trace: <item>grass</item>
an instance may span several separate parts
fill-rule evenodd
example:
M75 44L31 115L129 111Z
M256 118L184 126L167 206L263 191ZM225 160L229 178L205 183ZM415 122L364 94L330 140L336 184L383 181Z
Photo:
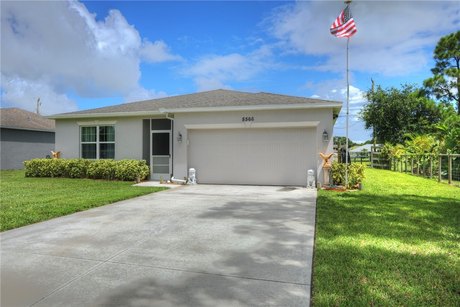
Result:
M0 190L1 194L0 213L0 230L3 231L61 216L126 199L163 190L163 188L151 187L132 187L133 182L110 181L83 179L51 178L26 178L23 171L13 170L15 171L1 171Z
M312 301L315 306L460 306L460 189L423 178L384 170L366 169L366 177L363 191L340 193L329 191L320 191L317 203L317 227L315 247Z

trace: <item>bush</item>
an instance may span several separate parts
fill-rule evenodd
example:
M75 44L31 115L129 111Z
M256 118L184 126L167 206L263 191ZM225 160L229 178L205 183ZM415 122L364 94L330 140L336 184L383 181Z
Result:
M51 171L50 173L51 166L50 159L34 159L32 160L26 161L24 162L25 170L25 176L28 177L51 177Z
M60 161L65 164L65 170L64 177L73 178L87 178L87 173L89 164L93 161L89 160L83 159L57 159Z
M130 181L136 181L145 179L149 174L149 168L144 160L123 160L117 161L109 159L94 160L78 159L33 159L24 162L26 177L56 177L79 178L85 178Z
M348 184L347 188L357 188L364 178L364 173L365 165L358 163L352 163L348 165ZM345 186L345 171L346 163L341 163L333 162L332 165L332 171L331 169L333 182L336 185L340 185Z
M115 177L121 180L130 181L137 181L142 180L149 175L149 169L147 165L145 160L121 160L117 162L115 169Z
M87 170L87 175L89 178L96 179L100 179L113 180L115 177L115 167L116 163L114 160L110 159L103 159L99 160L95 160L90 163Z

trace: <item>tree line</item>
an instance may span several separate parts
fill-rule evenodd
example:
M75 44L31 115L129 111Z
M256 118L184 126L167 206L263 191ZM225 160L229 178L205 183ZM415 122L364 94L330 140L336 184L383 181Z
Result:
M364 120L366 129L373 128L375 141L381 144L386 144L387 150L394 151L401 153L402 151L422 153L460 153L460 30L441 38L435 48L434 53L435 67L431 69L432 76L424 81L422 86L403 84L398 88L394 87L386 88L372 86L366 93L367 103L360 112L360 117Z

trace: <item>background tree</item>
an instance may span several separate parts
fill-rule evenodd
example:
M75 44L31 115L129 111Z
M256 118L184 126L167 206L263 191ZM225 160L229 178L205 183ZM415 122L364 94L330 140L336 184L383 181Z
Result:
M432 70L433 75L434 76L424 81L425 90L428 94L445 103L455 103L457 110L457 112L460 116L460 31L458 31L445 36L440 39L434 51L435 66Z
M401 90L393 87L386 89L382 89L379 85L375 91L371 89L367 91L366 96L369 103L362 108L360 115L365 122L366 129L373 128L378 143L403 144L410 134L428 134L433 133L437 130L436 125L441 122L442 116L440 108L431 100L424 96L420 90L411 85L403 85Z
M345 148L346 142L346 137L342 136L334 136L333 139L333 144L339 147L341 147ZM354 142L350 139L348 139L348 144L349 148L353 147L354 146L358 144Z
M437 131L436 135L437 139L442 140L441 145L441 151L444 153L448 152L455 153L460 153L460 116L456 114L452 106L450 105L441 105L442 121L438 124L436 126Z

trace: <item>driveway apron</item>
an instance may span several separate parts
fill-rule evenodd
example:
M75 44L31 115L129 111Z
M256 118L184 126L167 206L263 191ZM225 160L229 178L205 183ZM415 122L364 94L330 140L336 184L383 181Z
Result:
M308 306L310 301L311 270L314 238L316 191L299 188L259 186L194 185L182 187L136 198L8 231L1 234L1 306Z

